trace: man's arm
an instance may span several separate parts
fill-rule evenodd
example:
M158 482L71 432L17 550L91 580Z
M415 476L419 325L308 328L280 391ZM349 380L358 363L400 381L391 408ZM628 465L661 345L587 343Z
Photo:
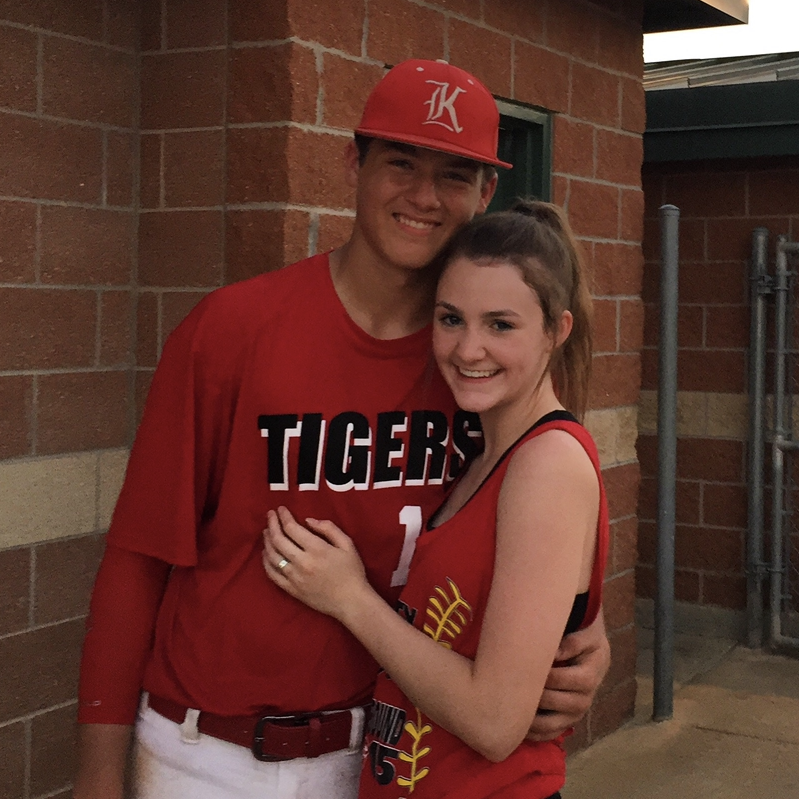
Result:
M557 662L549 673L539 705L539 710L530 729L528 740L541 741L553 739L578 723L590 709L598 689L607 674L610 664L610 647L606 632L602 611L589 627L566 636L563 640L557 654Z
M74 781L73 799L123 799L125 769L133 726L109 724L80 724L78 731L78 770Z

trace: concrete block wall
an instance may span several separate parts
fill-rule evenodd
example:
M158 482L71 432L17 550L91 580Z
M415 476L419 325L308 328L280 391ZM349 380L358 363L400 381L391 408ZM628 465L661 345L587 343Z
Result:
M635 689L634 580L638 470L635 448L640 371L643 196L639 176L644 108L639 0L532 4L508 0L341 0L335 3L251 0L93 0L82 4L0 2L0 135L11 145L0 151L0 388L0 571L10 576L0 587L0 682L10 687L0 705L0 797L65 796L71 770L75 680L86 602L135 428L164 339L207 291L335 246L346 239L354 213L352 192L342 185L343 152L366 96L387 65L407 57L446 58L474 72L500 97L555 112L554 199L566 206L586 254L597 303L595 377L588 423L598 439L611 506L613 536L605 608L614 654L613 668L594 710L569 743L574 749L612 730L631 715Z
M654 590L657 451L656 428L659 268L657 207L666 202L681 208L679 313L677 524L676 547L676 598L684 602L736 611L745 609L746 441L748 432L747 355L749 340L749 264L752 230L760 226L770 229L772 264L774 238L780 234L799 236L799 160L794 159L645 164L643 183L646 197L644 298L646 315L638 449L642 472L640 497L638 595L652 599Z

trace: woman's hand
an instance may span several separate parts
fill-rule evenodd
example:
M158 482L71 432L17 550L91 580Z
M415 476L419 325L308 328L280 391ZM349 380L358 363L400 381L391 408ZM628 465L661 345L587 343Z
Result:
M354 603L371 591L365 576L364 567L351 539L331 521L305 519L307 527L299 524L288 510L282 506L276 511L269 510L267 518L267 527L264 531L264 545L263 564L269 578L283 590L316 610L341 620Z

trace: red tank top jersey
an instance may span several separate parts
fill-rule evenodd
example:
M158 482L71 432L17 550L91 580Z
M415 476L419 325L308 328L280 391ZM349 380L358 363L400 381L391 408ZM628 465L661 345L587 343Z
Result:
M261 564L266 511L285 504L298 518L334 519L355 541L373 585L392 604L397 599L423 519L441 502L444 487L479 436L479 418L458 411L431 358L429 328L399 340L375 340L354 324L343 309L332 283L326 254L216 291L203 300L168 340L150 392L108 538L114 545L175 564L158 615L153 649L145 672L144 689L177 702L219 714L287 713L354 706L369 701L378 667L356 640L339 623L302 605L268 581Z
M493 575L497 504L502 482L513 452L528 440L550 429L566 430L580 442L592 461L600 482L600 504L597 528L597 546L585 614L580 626L587 626L596 618L601 602L601 591L608 544L608 512L596 448L588 432L567 413L557 412L521 437L506 453L483 484L462 509L439 526L422 533L411 566L409 580L400 597L399 610L409 622L443 645L471 659L476 654ZM488 797L542 799L558 791L565 781L565 754L559 742L524 742L505 760L495 764L434 723L415 707L383 671L378 679L367 731L366 752L359 793L360 799L392 799L411 796L415 799L484 799Z

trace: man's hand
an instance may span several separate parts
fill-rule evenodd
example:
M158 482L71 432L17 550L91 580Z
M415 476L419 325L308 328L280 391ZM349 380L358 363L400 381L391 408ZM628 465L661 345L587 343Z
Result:
M73 799L122 799L124 790L124 778L127 752L131 738L132 727L123 725L101 724L80 724L78 735L78 767L73 790Z
M527 740L538 741L551 740L571 728L585 716L593 702L596 693L610 666L610 647L606 633L602 611L589 627L564 637L556 656L556 663L549 673L539 705L539 710L530 729Z

